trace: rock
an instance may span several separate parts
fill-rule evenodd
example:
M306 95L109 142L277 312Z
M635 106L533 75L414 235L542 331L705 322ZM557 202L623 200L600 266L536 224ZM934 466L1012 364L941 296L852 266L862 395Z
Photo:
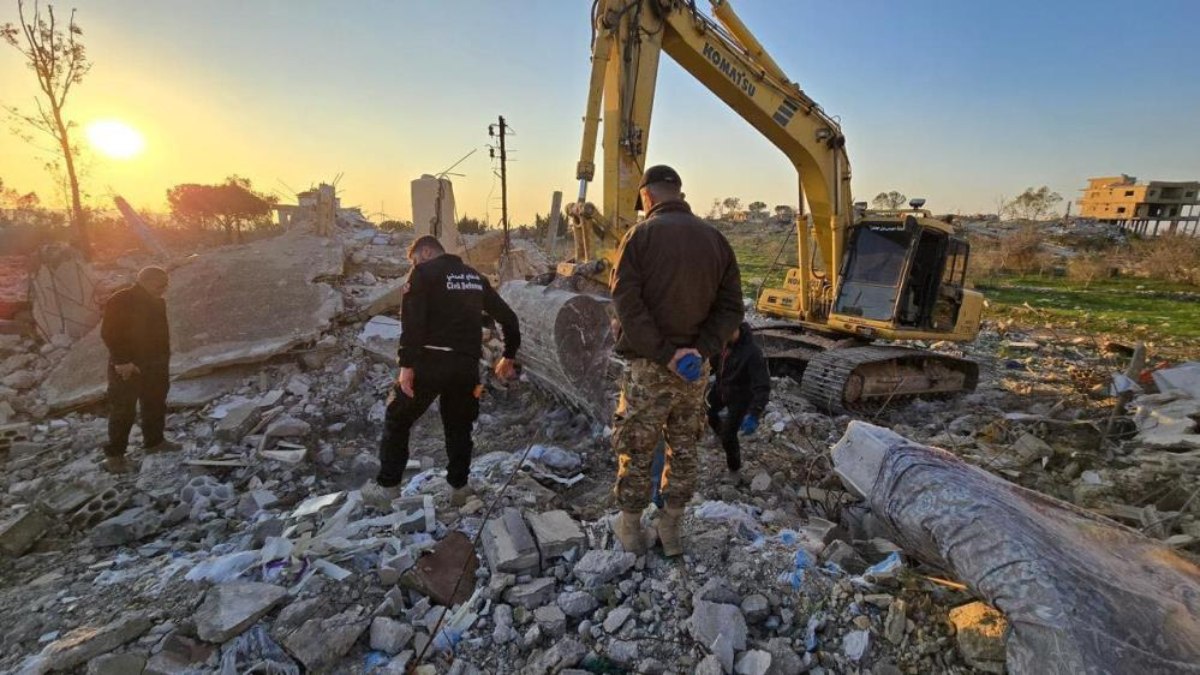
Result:
M631 667L636 664L639 654L639 649L637 641L613 639L609 642L607 648L606 653L607 657L620 666Z
M699 590L693 594L693 600L701 600L723 604L740 605L742 601L741 595L731 588L727 580L719 576L711 576L704 583Z
M632 568L636 561L636 555L632 553L607 550L591 550L586 553L574 567L573 573L585 586L592 587L600 586L625 573Z
M534 537L541 555L542 566L549 566L549 561L562 556L573 550L581 550L586 547L587 539L577 522L565 511L558 510L542 513L527 513L526 519Z
M766 650L771 654L771 663L767 675L798 675L805 669L805 665L801 657L795 652L789 639L785 638L773 638L767 641Z
M405 650L391 659L381 670L373 671L382 675L408 675L408 664L415 655L415 650Z
M214 432L217 439L231 442L238 442L257 424L260 418L260 411L257 405L251 401L228 410L225 417L218 421Z
M906 604L904 600L896 599L890 604L884 625L884 636L891 644L898 645L904 640L906 621Z
M735 667L735 673L738 675L766 675L771 665L772 657L769 652L761 650L750 650L742 654L738 660Z
M766 619L770 611L770 607L769 600L764 596L760 594L752 594L744 599L741 604L741 609L747 622L754 624L758 623Z
M100 627L83 626L70 632L46 646L41 653L34 657L26 665L27 670L41 673L58 670L71 670L85 663L143 635L151 628L152 622L143 614L135 613Z
M588 652L587 648L578 640L568 638L557 641L552 647L544 650L531 661L521 672L526 675L552 675L573 667L579 663Z
M951 609L948 619L955 626L958 650L968 664L988 672L1003 673L1006 655L1005 635L1007 631L1007 622L1002 613L981 602L974 602Z
M22 555L30 549L36 541L44 535L50 524L50 520L39 510L34 508L27 508L0 523L0 551L9 556L17 557Z
M750 484L750 488L752 492L759 493L765 492L769 490L771 485L771 476L765 471L760 471L752 480Z
M866 630L856 630L846 633L843 637L842 646L843 654L850 660L854 662L861 660L868 650L870 641L870 633Z
M725 671L720 660L716 655L710 654L703 659L697 666L694 675L724 675Z
M159 651L150 658L145 667L144 675L170 675L194 669L194 664L204 664L217 647L204 643L182 634L178 629L168 634L161 642L158 647Z
M537 572L540 564L540 556L534 539L517 509L505 508L500 517L488 521L484 527L482 540L485 556L493 573L500 572L510 572L516 574L528 574Z
M367 627L368 623L361 608L357 607L325 619L312 619L303 624L300 628L284 639L283 646L310 671L321 672L330 671L352 647Z
M143 672L146 665L146 658L142 655L130 653L114 654L101 656L89 661L87 668L88 675L135 675Z
M161 515L149 507L136 507L127 510L116 516L101 522L95 526L91 534L92 543L99 547L112 547L135 543L157 532L161 525Z
M566 616L562 610L556 605L546 605L538 608L534 611L534 620L540 628L542 633L550 636L556 639L561 637L565 634L566 626Z
M372 622L370 628L370 645L371 649L382 651L390 655L395 655L404 649L413 638L415 632L412 626L386 617L377 617Z
M3 385L12 389L21 390L29 389L37 385L39 381L38 377L34 372L26 370L20 370L6 376L0 381Z
M862 574L868 566L866 562L855 550L851 545L841 540L835 540L822 551L820 558L822 564L834 563L850 574Z
M725 670L731 670L733 666L733 653L744 650L746 646L747 628L744 617L737 606L694 599L692 613L687 622L687 629L695 640L719 656Z
M209 590L204 601L194 615L197 637L211 643L223 643L242 633L283 600L287 595L287 589L270 584L251 582L232 582L218 585Z
M560 592L557 599L557 606L568 616L575 618L579 618L588 615L599 606L599 601L590 593L583 591Z
M554 598L555 582L554 578L539 578L527 583L514 586L505 593L504 598L506 603L532 609L546 604Z
M606 632L611 634L617 633L633 613L632 609L628 607L618 607L610 612L606 617L603 623L603 627Z
M267 436L272 437L296 437L308 435L311 431L311 426L306 422L295 417L285 416L269 424L267 428Z

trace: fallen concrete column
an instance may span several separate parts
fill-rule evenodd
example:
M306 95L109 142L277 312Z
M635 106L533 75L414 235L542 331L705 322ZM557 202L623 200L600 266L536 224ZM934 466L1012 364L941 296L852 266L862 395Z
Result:
M835 469L849 489L864 497L891 537L904 551L929 563L950 569L979 595L1004 612L1012 628L1007 645L1007 665L1009 673L1200 673L1200 569L1161 543L1107 519L1005 481L946 452L916 444L886 429L854 420L832 452Z
M558 394L568 403L588 413L598 420L607 421L612 414L612 401L606 375L613 341L611 326L604 299L589 295L573 293L519 281L513 281L501 285L500 294L518 315L521 325L522 344L518 358L538 384Z

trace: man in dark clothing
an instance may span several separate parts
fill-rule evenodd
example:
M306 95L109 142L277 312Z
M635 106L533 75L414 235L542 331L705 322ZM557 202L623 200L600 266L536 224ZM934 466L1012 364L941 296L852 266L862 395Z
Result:
M679 175L668 166L653 166L644 173L639 192L640 203L647 209L646 219L626 233L612 279L612 294L620 330L615 349L629 360L614 421L613 444L618 463L614 492L621 511L613 528L626 551L640 553L646 549L639 517L651 498L654 448L665 438L666 456L663 484L666 506L658 523L658 533L667 557L682 554L679 525L685 506L693 495L699 466L695 448L704 429L705 360L718 352L743 319L743 309L739 269L731 247L719 231L693 215L683 197Z
M389 397L380 447L381 466L376 483L364 488L364 495L370 503L383 507L399 496L400 486L409 457L409 437L412 426L438 397L448 457L447 481L453 489L451 504L461 506L471 494L468 481L473 444L470 431L479 411L479 397L482 392L479 379L483 317L485 312L502 326L505 349L494 370L501 379L515 378L515 357L521 342L517 316L482 275L454 255L447 254L436 237L420 236L408 250L413 266L402 303L402 329L398 359L400 373Z
M709 360L716 378L707 395L709 425L720 439L726 455L728 470L738 472L742 465L738 435L739 431L747 435L754 433L766 407L770 392L770 377L765 358L753 337L752 328L744 321L724 349ZM727 413L723 421L719 413L726 408Z
M109 408L108 431L109 442L105 450L104 469L116 473L125 473L133 470L125 455L132 426L140 403L143 445L146 452L164 452L178 450L180 446L164 437L166 402L169 386L170 339L165 304L162 297L168 287L168 275L162 268L148 267L140 271L134 284L115 293L105 305L101 329L102 338L109 352L107 400Z

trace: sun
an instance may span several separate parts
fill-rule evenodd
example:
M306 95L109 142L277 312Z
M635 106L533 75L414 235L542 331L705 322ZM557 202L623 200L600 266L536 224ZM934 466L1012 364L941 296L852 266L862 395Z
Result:
M141 153L145 145L144 138L136 129L120 121L114 120L98 120L88 124L85 131L88 140L93 147L103 154L115 159L129 159Z

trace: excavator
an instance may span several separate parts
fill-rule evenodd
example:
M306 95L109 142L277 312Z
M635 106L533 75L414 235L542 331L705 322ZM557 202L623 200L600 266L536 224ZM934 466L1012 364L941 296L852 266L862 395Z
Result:
M598 297L606 291L624 233L638 223L637 194L646 158L659 62L664 52L792 160L798 175L799 198L795 221L798 267L786 269L781 285L760 288L755 309L768 320L755 327L773 372L798 378L803 396L830 412L866 413L914 397L947 396L975 389L978 365L968 360L893 343L900 341L971 341L978 335L983 296L964 285L970 247L949 222L935 218L915 199L908 209L873 211L851 201L850 167L841 126L784 73L725 0L711 0L712 17L697 9L694 0L595 0L592 11L593 43L582 147L577 167L578 196L567 209L574 244L573 259L560 263L549 286L506 284L503 293L543 337L533 346L530 367L541 381L594 411L604 409L586 402L602 394L595 381L604 377L603 358L612 338ZM587 201L588 184L596 178L595 151L603 127L603 208Z

